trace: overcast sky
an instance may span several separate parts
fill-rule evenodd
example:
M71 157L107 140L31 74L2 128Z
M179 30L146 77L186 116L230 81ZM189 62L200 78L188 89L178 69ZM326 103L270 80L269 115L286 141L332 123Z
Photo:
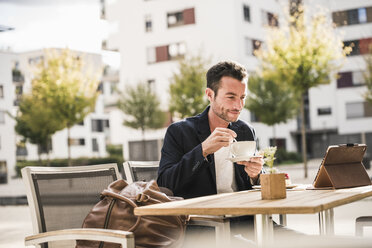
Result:
M99 0L0 0L0 25L14 27L14 31L0 32L0 49L4 49L10 47L13 51L20 52L50 47L58 47L62 48L67 47L72 49L90 52L100 52L101 46L101 42L107 35L108 30L106 22L100 19L100 5Z

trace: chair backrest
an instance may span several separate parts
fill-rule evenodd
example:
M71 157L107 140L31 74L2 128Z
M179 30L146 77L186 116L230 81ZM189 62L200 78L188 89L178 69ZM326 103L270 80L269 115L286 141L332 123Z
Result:
M158 169L159 165L159 161L128 161L123 163L124 171L126 179L128 183L131 183L135 181L147 181L147 182L153 179L156 180L157 178Z
M81 228L84 219L91 209L100 199L100 193L112 182L121 178L116 164L103 164L99 165L68 167L26 167L22 169L22 176L26 187L28 204L31 210L31 216L33 224L34 234L50 231L71 228Z

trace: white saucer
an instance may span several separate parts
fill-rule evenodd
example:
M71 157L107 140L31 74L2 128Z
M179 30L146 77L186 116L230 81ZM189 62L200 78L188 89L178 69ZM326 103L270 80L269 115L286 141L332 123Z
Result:
M239 156L241 157L237 157L227 158L227 160L229 160L234 163L236 162L243 161L248 161L253 157L255 156Z

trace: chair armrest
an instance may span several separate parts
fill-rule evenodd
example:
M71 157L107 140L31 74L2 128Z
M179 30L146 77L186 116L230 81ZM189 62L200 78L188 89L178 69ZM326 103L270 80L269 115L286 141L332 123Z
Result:
M36 245L41 243L53 241L70 240L84 240L103 241L108 242L117 243L121 244L123 248L134 248L134 234L131 232L116 230L105 229L87 228L81 228L77 229L67 229L47 232L29 236L25 238L25 246Z

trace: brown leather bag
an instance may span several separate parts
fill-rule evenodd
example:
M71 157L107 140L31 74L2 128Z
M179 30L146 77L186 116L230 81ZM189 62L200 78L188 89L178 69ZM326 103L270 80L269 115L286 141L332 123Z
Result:
M161 192L156 182L153 180L149 182L135 182L129 185L125 180L117 180L109 185L107 190L104 190L101 194L101 200L93 208L84 220L83 228L102 228L129 231L134 233L135 243L135 247L177 247L181 245L184 237L184 233L186 225L187 216L134 216L134 209L138 206L143 206L182 199L183 198L169 196ZM119 244L95 241L78 240L75 248L90 248L94 247L105 248L120 248Z

